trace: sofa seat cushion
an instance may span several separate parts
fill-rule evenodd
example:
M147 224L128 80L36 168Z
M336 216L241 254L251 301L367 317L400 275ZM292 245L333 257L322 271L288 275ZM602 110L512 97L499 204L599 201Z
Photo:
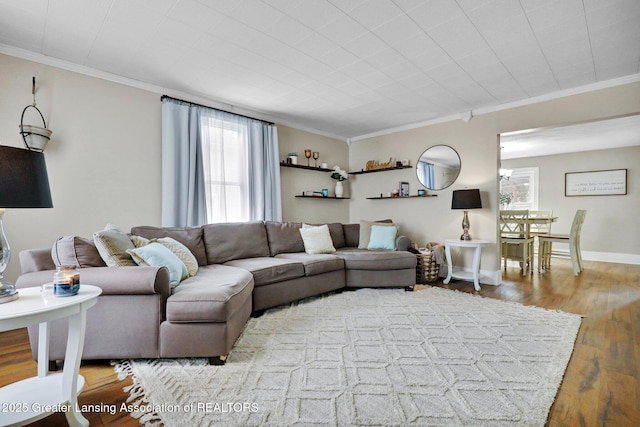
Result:
M231 266L244 269L248 271L253 275L256 287L273 283L283 281L300 277L304 277L304 267L302 263L280 258L266 257L259 257L255 258L240 259L229 261L223 265L227 266Z
M253 276L247 270L221 265L202 266L196 275L184 280L180 285L173 290L173 294L167 299L166 314L167 321L174 323L199 323L206 322L210 323L225 322L237 311L246 304L250 304L253 287Z
M288 253L277 255L276 258L290 260L302 263L304 267L305 276L311 276L333 271L343 270L345 265L344 260L340 257L333 254L318 254L296 253Z
M337 251L335 255L344 259L346 269L363 270L396 270L412 268L416 268L417 259L415 255L409 252L401 251L369 250L363 250L352 248L344 248Z

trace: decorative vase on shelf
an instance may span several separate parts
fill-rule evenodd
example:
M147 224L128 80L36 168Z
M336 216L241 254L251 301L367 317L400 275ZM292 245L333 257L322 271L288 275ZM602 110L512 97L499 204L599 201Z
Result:
M335 192L335 196L339 198L343 196L344 190L343 185L341 181L336 181Z

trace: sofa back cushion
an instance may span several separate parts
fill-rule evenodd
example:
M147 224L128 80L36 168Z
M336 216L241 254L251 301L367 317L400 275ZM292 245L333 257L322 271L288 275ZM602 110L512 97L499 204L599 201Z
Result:
M346 246L346 241L342 223L328 223L327 225L332 239L334 248L338 249Z
M221 264L231 260L248 258L263 257L269 257L270 253L266 229L264 223L256 221L257 222L225 223L210 224L202 226L203 232L203 238L206 249L207 260L208 264Z
M164 227L142 226L136 226L131 229L131 234L151 239L169 237L181 243L188 248L198 261L198 265L202 266L207 265L207 257L205 249L205 244L203 238L203 227Z
M343 230L345 238L345 247L358 247L359 243L359 234L360 224L343 224Z
M301 223L295 222L282 222L266 221L265 225L270 253L271 257L283 253L291 253L304 252L305 250L302 237L300 233Z

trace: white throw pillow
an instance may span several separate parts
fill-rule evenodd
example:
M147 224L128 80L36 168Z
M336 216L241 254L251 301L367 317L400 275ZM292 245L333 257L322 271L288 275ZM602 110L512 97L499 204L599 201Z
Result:
M299 230L303 241L306 253L311 254L318 254L335 253L336 249L334 248L328 226L326 224L319 226L310 226L304 223Z

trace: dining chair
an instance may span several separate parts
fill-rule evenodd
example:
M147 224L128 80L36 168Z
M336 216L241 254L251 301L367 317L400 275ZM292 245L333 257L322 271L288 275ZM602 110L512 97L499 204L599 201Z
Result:
M504 264L505 271L507 267L507 260L519 261L523 276L527 270L533 271L533 257L534 239L530 232L530 225L528 221L529 214L529 210L500 210L500 217L501 245L501 254Z
M531 222L530 227L530 233L535 236L542 234L550 234L552 222L551 218L553 217L553 210L529 210L529 218L542 218L549 219L546 221L541 221Z
M586 215L587 210L577 210L573 220L569 234L557 234L539 235L538 240L539 244L538 249L538 270L550 268L550 263L551 257L562 257L571 259L574 273L577 276L584 270L580 245L580 238L582 226ZM567 243L569 246L569 254L552 250L552 243Z
M530 231L531 235L535 238L540 235L547 235L551 233L551 227L553 222L551 218L553 217L553 210L529 210L530 227ZM538 240L538 261L540 258L540 243ZM552 242L545 242L545 245L549 246L548 250L552 250L551 249ZM534 221L531 219L537 219ZM535 248L535 241L534 246Z

